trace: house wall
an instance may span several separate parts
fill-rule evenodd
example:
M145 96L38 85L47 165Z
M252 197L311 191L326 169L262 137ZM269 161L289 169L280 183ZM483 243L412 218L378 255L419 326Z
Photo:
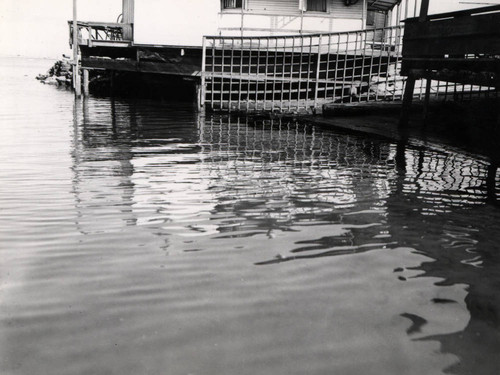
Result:
M184 45L182 46L202 46L202 35L212 35L217 34L218 23L220 8L220 0L135 0L134 44Z
M303 0L246 0L245 9L226 10L221 11L219 0L135 0L134 39L135 44L190 45L201 45L202 35L233 35L237 36L295 34L300 32L307 33L346 31L361 29L363 25L363 0L352 6L345 6L343 1L337 0L328 0L328 13L316 12L303 12L300 8Z

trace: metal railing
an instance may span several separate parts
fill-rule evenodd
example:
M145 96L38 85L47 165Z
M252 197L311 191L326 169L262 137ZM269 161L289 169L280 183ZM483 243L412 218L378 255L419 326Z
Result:
M326 102L339 101L343 102L362 101L372 97L381 98L402 96L404 79L397 74L400 67L401 57L402 25L388 28L337 33L284 36L246 37L204 37L204 63L202 76L205 104L212 110L277 110L287 112L302 111L317 107Z
M201 101L209 110L236 111L275 111L293 113L314 111L326 103L349 103L375 101L402 100L407 77L401 76L403 25L384 28L333 33L281 36L229 37L221 36L207 36L203 38L202 79ZM491 88L432 80L429 89L434 97L487 94ZM422 99L426 89L426 79L416 82L414 96Z
M90 45L94 42L103 41L115 42L118 41L131 41L132 28L132 24L116 23L108 23L86 22L78 21L77 25L78 27L78 38L79 44ZM73 41L73 25L72 21L68 21L69 29L70 44L72 47Z

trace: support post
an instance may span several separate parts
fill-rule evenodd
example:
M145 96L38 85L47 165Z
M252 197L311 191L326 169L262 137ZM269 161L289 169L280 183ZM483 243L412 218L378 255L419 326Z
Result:
M362 29L366 29L367 17L367 4L366 0L363 0L362 9Z
M427 19L428 12L429 6L429 0L422 0L420 11L419 20L419 22L425 22Z
M431 78L429 76L426 80L426 86L424 102L423 116L424 120L426 120L428 116L429 103L430 99L431 82Z
M115 87L114 89L115 83L115 72L116 71L112 70L110 72L110 96L113 97L114 97Z
M321 64L321 55L322 39L322 35L319 36L318 45L317 63L316 66L315 86L314 101L314 107L313 111L315 114L317 106L318 102L318 94L320 74ZM326 90L326 85L325 88Z
M415 85L415 74L410 67L409 71L404 94L403 99L401 116L399 126L402 127L407 125L409 118L409 114L411 107ZM422 0L421 5L419 18L419 22L425 22L427 19L429 4L429 0ZM427 84L426 91L425 101L427 102L430 95L430 82L429 78ZM428 103L425 103L424 112L426 116ZM429 89L429 93L427 92Z
M411 108L413 97L414 90L415 86L415 78L414 74L410 70L406 83L403 99L401 116L399 126L403 127L407 125L409 120L409 113Z
M201 72L201 77L200 88L198 98L198 109L201 110L204 106L205 99L206 83L206 77L205 79L206 71L205 73L206 67L206 38L207 37L203 36L202 43L202 51Z
M89 70L87 69L83 69L83 92L84 96L89 96Z
M81 97L81 80L79 72L79 60L78 51L79 47L78 42L78 37L79 31L78 32L77 12L77 0L73 0L73 46L72 44L73 52L73 83L76 97Z

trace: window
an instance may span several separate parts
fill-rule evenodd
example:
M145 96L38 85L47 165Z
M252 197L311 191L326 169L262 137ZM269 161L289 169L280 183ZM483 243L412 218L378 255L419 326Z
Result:
M375 26L375 19L376 15L374 11L369 11L367 12L366 25L369 26Z
M326 12L327 10L327 0L307 0L306 5L306 9L307 11Z
M243 0L223 0L222 3L222 8L225 9L240 9L242 8Z

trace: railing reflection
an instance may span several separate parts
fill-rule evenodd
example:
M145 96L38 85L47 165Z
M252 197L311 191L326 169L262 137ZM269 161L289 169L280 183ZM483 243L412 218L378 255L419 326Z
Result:
M130 225L159 244L162 251L187 252L196 258L193 252L218 252L218 257L229 257L233 249L248 245L259 259L252 261L261 266L287 262L288 265L313 259L388 250L412 252L428 260L411 268L404 264L394 270L394 283L426 277L442 294L433 295L426 306L397 312L414 323L406 332L412 339L441 341L443 352L456 354L461 364L453 368L455 372L466 374L476 367L479 373L495 373L491 361L500 345L498 334L500 302L495 286L499 282L497 244L500 213L494 203L498 202L500 177L496 166L485 159L433 143L397 142L340 133L306 124L281 120L232 119L227 117L198 117L189 109L183 110L156 103L114 102L93 98L84 102L83 114L75 110L73 152L73 185L79 230L84 234L118 231ZM449 311L465 302L457 297L464 294L471 319L460 332L425 336L425 322L433 320L426 315L427 309L448 304ZM481 345L485 362L477 364L477 331L488 345ZM253 243L269 247L269 251L257 252Z

